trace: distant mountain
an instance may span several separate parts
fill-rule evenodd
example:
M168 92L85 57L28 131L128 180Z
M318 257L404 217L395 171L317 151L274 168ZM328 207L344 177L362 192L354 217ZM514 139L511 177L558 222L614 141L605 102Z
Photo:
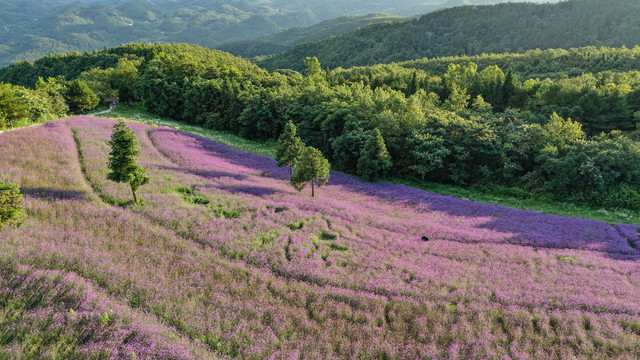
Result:
M350 15L326 20L312 26L304 28L299 27L287 29L275 34L263 36L254 40L248 40L224 44L216 47L217 49L229 52L235 55L249 58L259 56L277 54L289 50L299 43L319 41L335 36L354 31L369 24L390 21L400 21L406 18L389 14L377 13L379 14L361 15Z
M584 46L634 46L640 44L640 2L636 0L571 0L553 4L509 3L489 6L464 6L437 11L412 20L398 23L373 24L353 32L318 42L300 44L285 53L262 60L259 64L268 69L286 68L303 70L303 58L316 56L324 67L335 68L404 61L426 57L473 55L485 53L522 52L531 49L561 48L565 49Z
M300 0L105 0L101 1L85 0L0 0L0 67L21 60L33 60L50 53L62 53L72 51L89 51L128 42L185 42L211 47L226 43L254 39L290 28L311 26L323 20L351 14L366 14L380 12L403 15L412 15L429 12L443 7L466 4L467 0L461 3L442 0L430 0L426 2L414 0L332 0L311 2ZM495 3L504 0L473 0L473 3L489 1ZM315 41L323 38L307 39L302 35L302 41ZM292 39L287 44L293 44L296 40Z

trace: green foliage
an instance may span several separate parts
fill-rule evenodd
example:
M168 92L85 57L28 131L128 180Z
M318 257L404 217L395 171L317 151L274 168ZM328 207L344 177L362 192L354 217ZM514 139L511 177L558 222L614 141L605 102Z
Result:
M260 65L268 69L288 68L301 71L303 58L316 56L325 66L332 68L362 66L426 58L462 55L476 55L507 52L521 52L532 49L562 48L569 49L589 44L605 46L637 45L637 33L630 30L640 13L636 0L571 0L555 4L511 3L488 6L464 6L454 7L402 22L373 24L353 32L316 42L299 44L285 53L261 60ZM614 26L609 19L616 19ZM546 64L539 64L542 69Z
M412 134L411 141L414 149L412 153L414 160L414 164L409 167L424 181L428 174L430 179L439 179L438 172L445 167L445 159L452 153L445 145L445 141L442 137L421 131L417 131Z
M374 181L384 176L390 169L392 165L391 158L387 150L383 137L378 128L375 128L366 142L363 150L357 164L358 174L371 181Z
M64 95L69 107L72 112L90 110L96 107L100 101L98 97L83 80L76 79L67 84Z
M135 203L138 203L136 192L141 186L147 184L150 179L146 175L146 170L137 164L137 157L141 154L137 148L137 142L135 134L123 121L119 121L114 125L114 129L109 144L111 148L109 159L109 167L110 171L107 176L107 179L120 183L124 182L129 184L131 188Z
M296 161L294 168L294 174L291 180L291 183L297 191L301 191L306 187L307 183L310 183L312 187L312 197L315 197L315 186L322 187L328 182L330 175L330 165L327 159L325 159L320 151L312 147L306 147Z
M313 57L307 61L308 73L306 77L291 71L266 72L247 61L221 52L183 44L166 45L127 45L81 56L70 55L44 58L26 72L28 78L46 75L78 76L107 73L100 71L86 71L99 67L114 75L121 67L131 81L132 99L141 99L147 110L164 118L159 124L169 125L224 141L234 135L232 145L278 158L282 165L291 165L296 152L287 153L273 141L281 135L281 142L296 145L295 137L317 150L339 169L371 178L386 176L464 186L523 199L566 201L592 206L637 209L639 191L638 150L635 113L640 106L640 71L609 71L544 79L526 79L517 65L522 54L479 57L482 66L463 58L450 59L446 67L439 59L431 63L434 73L395 64L324 71ZM581 55L588 59L617 54L623 58L640 56L640 50L584 48L556 54ZM553 52L538 52L525 55L538 65ZM391 165L377 156L383 144L393 161ZM55 88L57 80L38 81L38 88ZM112 89L121 89L114 76L104 78ZM233 134L246 138L272 140L265 144L242 140ZM26 89L9 87L20 100ZM298 179L300 189L310 181L315 195L315 181ZM142 113L124 107L115 111ZM27 102L37 108L39 103L33 99ZM14 73L20 67L13 67L4 74ZM489 58L504 65L490 64ZM61 73L48 73L54 67ZM293 133L289 121L297 127ZM627 132L610 131L617 128Z
M300 156L304 148L304 143L296 135L297 128L293 122L289 121L285 126L284 130L278 139L276 154L277 165L280 167L286 165L290 167L290 175L292 176L293 167L297 158Z
M300 43L318 41L353 31L370 24L391 21L401 21L403 17L382 13L365 15L349 15L325 20L319 23L305 28L297 27L290 28L271 35L262 36L256 39L223 44L216 47L218 49L229 52L235 55L247 58L281 53L290 49L294 46Z
M26 218L26 214L24 214L24 208L21 206L23 198L22 194L21 194L19 185L12 183L7 184L3 183L0 183L0 231L5 227L20 227L24 222Z
M19 94L18 88L9 84L4 84L0 83L0 129L14 127L18 120L25 118L29 116L29 110L28 103L21 98Z

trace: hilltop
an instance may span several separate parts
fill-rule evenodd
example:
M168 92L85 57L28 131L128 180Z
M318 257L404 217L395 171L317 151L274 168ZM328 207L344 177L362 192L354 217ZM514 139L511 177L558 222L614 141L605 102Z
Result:
M552 4L511 3L485 6L464 6L437 11L406 22L371 25L356 31L318 42L301 44L282 54L259 61L261 66L272 70L282 68L301 70L304 58L317 57L324 66L330 68L360 66L436 57L466 55L479 55L485 53L523 52L530 49L569 48L588 46L634 47L639 44L640 31L635 24L640 12L640 4L633 0L571 0Z

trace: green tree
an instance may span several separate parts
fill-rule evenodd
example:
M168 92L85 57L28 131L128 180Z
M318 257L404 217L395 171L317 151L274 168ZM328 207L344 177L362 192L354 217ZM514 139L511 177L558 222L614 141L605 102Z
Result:
M26 216L24 213L24 209L21 205L23 198L22 194L21 194L19 185L12 183L7 184L3 183L0 183L0 230L2 230L5 226L16 227L16 228L20 226L24 223Z
M53 114L61 115L66 113L69 109L67 104L62 94L64 87L57 78L50 77L45 80L41 77L39 77L35 84L36 92L37 93L47 98L49 103L50 112Z
M358 175L362 176L371 181L376 180L385 175L392 165L391 158L387 149L383 138L379 129L377 127L371 134L366 143L359 159L357 167Z
M114 131L109 142L111 149L109 160L109 169L112 171L107 175L107 179L120 183L128 183L131 187L135 203L138 202L136 191L143 185L149 183L149 177L147 177L145 169L137 164L137 157L141 154L137 147L137 141L134 133L122 120L114 125Z
M414 165L410 166L410 169L416 172L424 182L426 175L431 175L431 177L436 178L433 173L439 171L444 167L446 158L451 154L451 151L446 147L445 140L439 136L430 134L423 131L415 131L412 136L411 141L413 144L413 149L412 153L414 160Z
M18 87L7 84L0 83L0 129L15 126L19 120L29 117L29 108L27 103L20 96L19 92L17 91Z
M293 168L296 162L296 160L301 154L304 149L304 144L300 138L296 136L297 129L295 125L291 120L285 126L283 133L279 137L277 145L276 154L277 165L280 167L286 165L290 167L290 176L293 177Z
M99 98L89 87L86 83L77 79L72 81L66 85L65 98L72 112L89 110L95 108L99 102Z
M312 187L312 197L315 197L315 186L322 187L328 182L330 175L330 165L327 159L324 158L322 154L318 149L311 147L306 147L298 158L294 166L294 174L291 180L291 183L297 191L302 191L309 182Z

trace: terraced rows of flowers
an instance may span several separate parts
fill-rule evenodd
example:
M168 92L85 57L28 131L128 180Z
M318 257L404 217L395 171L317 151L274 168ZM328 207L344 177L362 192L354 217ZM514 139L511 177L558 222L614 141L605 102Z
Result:
M288 169L276 167L273 159L247 153L171 129L131 123L143 151L140 161L153 180L139 191L144 205L125 204L131 197L129 187L105 180L112 120L78 117L50 123L43 127L2 134L0 179L22 183L30 219L25 229L0 232L0 286L13 289L0 293L1 302L32 303L11 298L23 293L42 302L43 313L31 309L19 312L13 321L18 330L29 316L42 322L42 337L30 342L23 336L0 336L0 348L44 353L61 341L49 334L63 334L68 353L157 358L233 358L448 359L635 358L640 350L640 256L637 226L544 215L442 196L399 185L370 183L336 172L316 199L287 186ZM44 273L33 280L56 287L59 282L71 289L63 307L50 304L48 287L10 285L31 273ZM92 320L81 325L69 320L80 314ZM48 316L68 319L63 323L43 320ZM89 338L84 335L88 327L96 329Z

